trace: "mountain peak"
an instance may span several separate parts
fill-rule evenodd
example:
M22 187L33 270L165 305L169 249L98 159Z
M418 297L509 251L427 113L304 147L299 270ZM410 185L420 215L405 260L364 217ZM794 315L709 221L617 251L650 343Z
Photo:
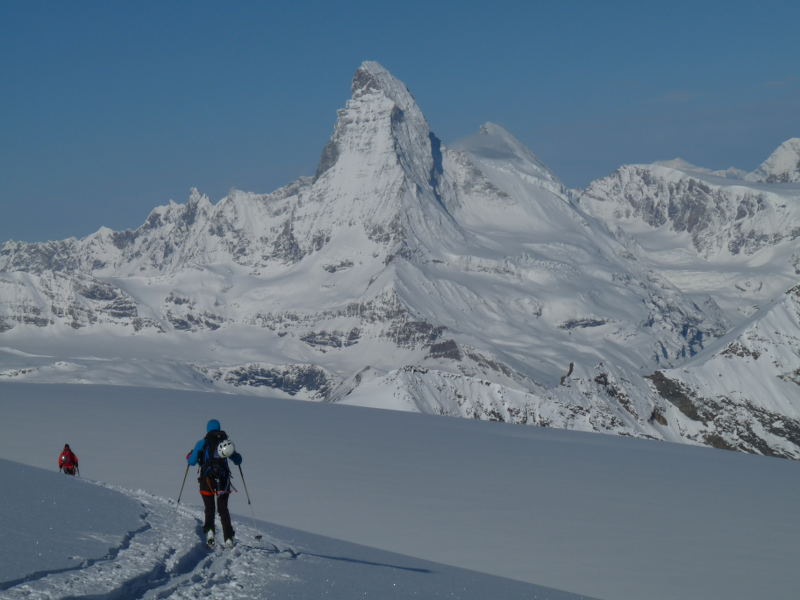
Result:
M480 126L478 132L459 140L453 144L453 148L494 158L533 157L538 164L538 159L524 145L502 126L491 122L487 122Z
M654 162L653 164L658 166L662 166L679 170L690 170L695 171L703 169L691 163L680 157L676 157L669 160L663 160Z
M352 96L339 111L333 134L323 151L315 177L313 194L323 195L328 199L324 210L336 214L339 223L362 223L371 240L386 246L400 242L409 243L411 231L418 238L441 219L448 220L438 188L442 167L442 151L440 142L431 131L423 114L406 85L376 61L365 61L357 68L352 81ZM442 234L438 228L435 234L428 232L431 239ZM338 194L330 194L328 190L341 190Z
M795 137L789 139L784 142L754 171L747 175L747 179L751 181L774 183L783 183L800 182L800 138Z
M365 61L357 68L352 81L352 96L344 108L338 111L338 117L332 137L324 149L316 174L316 178L327 172L345 155L350 154L349 165L358 165L363 172L370 164L379 173L385 165L378 167L377 162L402 163L405 169L420 170L420 184L430 180L432 166L434 162L431 132L423 114L406 85L376 61Z
M516 140L510 132L500 125L492 122L485 122L479 129L479 134L484 135L495 135L502 136Z
M502 126L491 122L486 122L480 127L478 132L460 140L452 145L454 149L466 152L485 161L511 161L519 167L526 164L525 171L543 180L555 183L560 189L561 183L545 164L519 140Z
M372 61L364 61L356 71L352 81L352 92L353 98L358 98L368 93L380 91L397 105L400 109L405 111L416 106L416 102L405 84L394 76L378 62Z

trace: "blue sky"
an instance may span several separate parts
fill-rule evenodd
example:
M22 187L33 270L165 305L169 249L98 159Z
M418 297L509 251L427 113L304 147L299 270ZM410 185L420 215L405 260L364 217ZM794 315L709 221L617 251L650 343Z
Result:
M44 2L11 0L0 3L0 239L44 240L87 235L103 225L118 229L138 227L153 207L173 200L183 203L193 185L216 201L232 187L266 193L304 174L312 174L340 107L348 100L351 75L363 60L378 60L410 87L433 129L445 143L473 133L484 121L498 122L519 138L570 186L582 186L623 164L681 157L705 167L754 169L783 140L800 135L800 2L578 2L446 2L202 2Z

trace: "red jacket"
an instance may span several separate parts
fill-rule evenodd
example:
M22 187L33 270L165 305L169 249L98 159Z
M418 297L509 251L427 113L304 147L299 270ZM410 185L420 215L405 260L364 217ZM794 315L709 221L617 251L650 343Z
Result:
M59 470L66 466L69 467L78 467L78 458L70 449L66 449L59 455L58 462Z

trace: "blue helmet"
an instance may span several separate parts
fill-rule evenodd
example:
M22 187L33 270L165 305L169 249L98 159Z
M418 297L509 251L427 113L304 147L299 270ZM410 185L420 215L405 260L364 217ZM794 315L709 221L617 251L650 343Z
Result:
M222 429L219 421L215 419L212 419L208 421L207 426L207 432L209 432Z

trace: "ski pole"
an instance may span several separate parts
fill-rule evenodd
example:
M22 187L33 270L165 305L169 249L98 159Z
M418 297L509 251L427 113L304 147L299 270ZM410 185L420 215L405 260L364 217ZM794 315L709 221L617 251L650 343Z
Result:
M248 490L241 466L237 465L241 475L242 481L246 494L247 499L248 501L248 505L252 506L251 503Z
M245 491L246 495L251 511L254 521L257 520L255 514L254 510L251 503L248 490L246 483L241 466L242 465L237 465L240 472L240 474ZM260 533L254 536L256 540L261 540L262 536Z
M187 464L182 484L181 486L179 495L177 501L177 505L178 503L179 505L182 494L187 476L188 475L189 465Z

